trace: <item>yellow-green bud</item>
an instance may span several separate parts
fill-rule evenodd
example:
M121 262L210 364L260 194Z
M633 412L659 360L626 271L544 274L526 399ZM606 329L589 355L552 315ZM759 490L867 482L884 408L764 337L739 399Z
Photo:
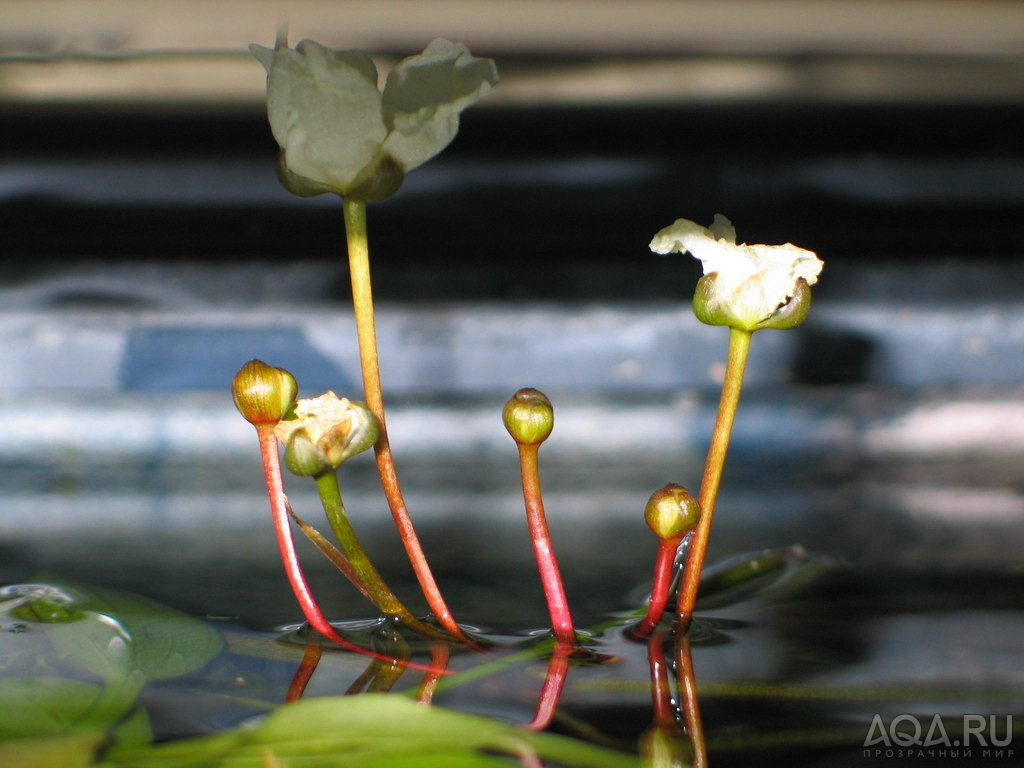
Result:
M670 483L653 493L647 503L644 512L646 522L655 535L662 539L670 539L682 536L695 528L701 517L700 503L688 490L677 484Z
M365 404L338 397L330 391L316 398L302 399L296 402L294 410L295 418L279 422L276 428L277 437L287 446L291 445L293 436L302 433L310 444L310 448L318 452L323 463L332 468L336 468L349 458L373 446L379 437L379 425L377 419ZM299 466L309 469L314 466L314 461L307 457L296 459ZM309 449L302 446L299 450L305 451Z
M273 425L280 421L287 413L295 399L297 392L297 384L293 375L285 369L273 367L259 360L254 359L245 364L234 377L232 384L232 392L235 405L246 420L255 425Z
M553 428L554 417L552 405L548 397L538 390L531 388L524 388L517 391L505 404L502 414L505 427L516 442L522 445L534 445L542 443L550 434Z
M332 468L325 456L314 444L304 429L299 429L292 434L286 446L284 454L284 461L289 470L298 476L318 476Z

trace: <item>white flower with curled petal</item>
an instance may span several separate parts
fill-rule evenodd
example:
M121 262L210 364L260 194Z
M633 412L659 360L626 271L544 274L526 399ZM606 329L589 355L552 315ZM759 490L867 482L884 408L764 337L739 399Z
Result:
M708 324L729 326L750 331L768 327L787 328L796 326L805 319L810 303L809 286L816 283L824 263L813 252L788 243L779 246L737 244L735 230L726 217L716 213L712 226L706 228L686 219L680 219L657 233L650 244L651 251L662 254L688 252L701 261L705 277L699 282L694 299L694 309L699 319Z
M298 195L311 195L332 192L368 200L384 199L398 190L405 173L442 151L457 134L460 113L499 81L493 60L473 57L466 46L436 38L422 53L405 59L389 72L383 92L378 89L376 68L368 55L357 50L333 51L311 40L303 40L294 49L283 47L272 49L254 44L249 48L267 71L267 106L272 132L282 150L279 169L283 184Z

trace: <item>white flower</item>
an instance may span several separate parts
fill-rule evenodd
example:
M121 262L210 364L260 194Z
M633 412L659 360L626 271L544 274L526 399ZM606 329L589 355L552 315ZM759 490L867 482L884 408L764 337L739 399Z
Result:
M788 243L779 246L736 244L736 232L729 219L717 213L710 228L703 227L690 220L680 219L657 233L650 244L651 250L660 254L689 252L702 262L705 277L700 281L695 298L695 310L702 321L749 330L765 327L791 327L803 320L809 307L810 292L805 288L816 283L824 263L813 252ZM792 310L785 318L780 311L789 304L798 304L799 317L794 323ZM800 297L800 302L790 302L795 297Z
M270 128L282 151L282 181L301 194L317 194L330 191L376 199L394 194L404 174L442 151L456 135L460 113L499 81L493 60L471 56L466 46L437 38L420 54L404 59L388 75L383 92L378 90L376 69L369 56L359 50L333 51L313 41L304 39L293 49L250 45L250 50L267 70L267 100Z
M279 440L287 446L297 432L302 431L326 463L335 468L352 456L369 448L375 443L379 435L378 421L364 404L337 397L333 391L329 391L318 397L297 400L294 407L295 418L281 421L276 425L275 432Z

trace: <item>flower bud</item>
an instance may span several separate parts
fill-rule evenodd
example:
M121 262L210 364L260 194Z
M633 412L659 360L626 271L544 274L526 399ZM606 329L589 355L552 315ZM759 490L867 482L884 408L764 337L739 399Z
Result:
M334 392L330 391L316 398L301 399L296 402L294 410L295 418L279 422L276 428L277 437L296 454L292 459L303 471L292 470L300 474L320 474L312 470L316 465L316 461L307 455L311 449L318 453L321 462L331 468L336 468L350 457L366 450L375 444L379 436L379 425L375 416L363 403L351 401L346 398L338 398ZM301 433L309 447L300 440L293 446L293 437Z
M646 522L655 535L662 539L670 539L682 536L695 528L701 517L700 503L688 490L677 484L670 483L653 493L647 503L644 512Z
M297 384L293 375L285 369L272 367L261 361L254 359L245 364L234 377L232 384L232 392L235 405L246 420L255 425L276 424L285 416L294 401L297 391Z
M504 425L514 440L521 445L536 445L542 443L551 434L554 419L552 405L548 397L538 390L531 388L521 388L506 402L502 413Z
M316 446L303 428L293 432L286 445L284 456L284 463L292 473L302 477L311 476L316 477L332 469L325 456Z

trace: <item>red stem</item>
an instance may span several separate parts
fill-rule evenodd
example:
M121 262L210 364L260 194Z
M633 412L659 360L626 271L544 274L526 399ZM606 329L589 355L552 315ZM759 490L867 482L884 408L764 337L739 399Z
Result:
M648 657L650 668L651 689L653 709L653 721L656 726L675 725L676 723L671 701L672 696L664 650L665 631L651 635L648 639Z
M519 450L526 515L540 576L548 606L554 634L558 643L571 648L576 646L577 641L573 623L547 524L543 505L538 466L538 445L519 444Z
M530 730L539 731L546 729L550 724L556 712L567 677L570 656L573 651L573 646L558 644L555 649L550 659L534 719L525 727Z
M285 697L286 704L301 699L309 682L316 670L323 652L322 645L317 637L311 636L307 641L303 658L290 684Z
M659 546L656 558L652 583L652 589L647 614L632 634L635 639L642 639L648 637L660 621L664 613L670 593L674 573L675 557L676 550L682 540L682 536L666 539L659 539Z
M423 704L431 704L439 682L443 676L432 671L424 675L417 693L417 700ZM436 670L445 670L450 659L451 649L446 643L434 642L431 646L431 666Z
M284 491L276 436L273 424L258 424L256 428L259 439L260 447L275 533L284 568L292 590L307 621L319 633L345 649L391 664L406 663L362 648L343 638L327 620L316 601L302 570L289 523L288 503ZM407 666L430 672L432 667L411 663Z

